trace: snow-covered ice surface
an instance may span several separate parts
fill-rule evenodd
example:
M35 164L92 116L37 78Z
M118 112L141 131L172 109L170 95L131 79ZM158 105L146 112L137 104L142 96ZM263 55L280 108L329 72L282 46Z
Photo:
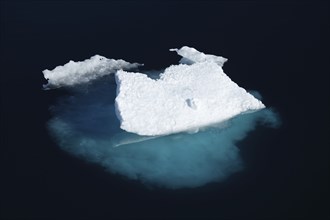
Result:
M115 72L120 69L133 69L143 64L134 63L130 63L120 59L119 60L109 59L99 55L95 55L90 58L83 61L76 62L70 61L62 66L58 66L52 70L47 69L43 71L44 78L48 80L48 84L44 85L45 89L62 87L63 86L71 86L89 82L90 81Z
M159 186L173 189L202 186L208 183L223 181L230 175L243 169L244 163L241 158L239 149L235 143L244 139L248 133L259 125L278 126L278 118L271 108L264 108L263 104L243 89L239 87L224 74L221 67L226 59L221 57L203 54L192 48L184 47L176 51L183 56L181 64L172 66L165 70L158 80L153 80L146 75L139 73L130 73L119 70L116 77L120 86L116 85L114 72L120 69L135 68L139 64L130 64L123 61L117 61L96 56L82 62L71 62L50 72L44 70L44 76L49 79L46 88L55 88L62 87L68 91L69 95L59 97L57 102L50 108L53 117L48 122L48 128L51 135L62 149L76 156L101 165L108 171L112 173L118 173L131 179L138 180L149 186ZM137 133L141 131L145 134L160 134L176 132L189 129L194 132L183 132L166 135L154 136L143 136L122 130L117 116L121 114L130 127L134 125ZM219 121L226 120L198 130L194 127ZM261 95L253 91L254 96L261 99ZM145 128L139 127L139 122L144 123ZM245 114L239 114L250 110L257 110ZM117 88L119 93L117 97Z
M129 132L150 136L155 135L164 135L186 131L195 131L199 128L216 123L222 122L242 113L261 109L265 107L262 102L257 99L230 79L223 71L221 66L227 59L222 57L218 57L213 55L206 55L194 49L185 46L180 49L171 49L183 57L185 63L190 63L190 65L183 64L170 66L160 75L160 79L151 79L145 74L120 70L115 74L117 85L117 92L116 105L117 115L121 122L121 128Z

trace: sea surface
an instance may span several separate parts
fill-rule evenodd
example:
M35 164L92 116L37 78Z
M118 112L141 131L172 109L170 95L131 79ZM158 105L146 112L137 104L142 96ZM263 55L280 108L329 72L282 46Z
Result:
M153 2L149 1L133 2L104 2L100 1L66 2L30 2L2 1L0 7L1 119L1 142L0 146L1 166L0 219L7 219L232 219L329 219L329 127L330 123L329 58L329 3L285 3L231 2ZM111 58L144 63L147 70L159 70L178 62L179 57L167 50L171 48L178 48L185 45L190 46L206 53L224 56L230 60L224 65L224 71L232 80L245 89L257 91L261 94L263 103L279 115L282 124L276 129L259 124L241 140L235 143L242 168L228 175L221 181L213 181L194 187L174 188L160 187L130 178L120 173L112 173L104 166L71 153L61 147L49 130L49 122L54 116L51 107L64 97L71 95L70 91L62 89L44 91L41 86L46 83L41 70L54 68L71 60L77 61L86 59L96 54Z

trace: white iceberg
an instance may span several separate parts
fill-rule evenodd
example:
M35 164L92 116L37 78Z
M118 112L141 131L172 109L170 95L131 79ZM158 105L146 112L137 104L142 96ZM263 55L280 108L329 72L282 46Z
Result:
M143 64L134 63L130 63L120 59L119 60L109 59L105 57L99 55L95 55L90 58L83 61L75 62L71 60L63 66L58 66L52 70L43 70L44 78L48 80L48 84L43 86L45 89L62 87L63 86L71 86L79 84L86 83L90 81L115 72L120 69L133 69Z
M264 108L263 104L255 98L261 98L260 94L253 92L254 97L238 86L225 75L221 68L226 58L201 53L192 48L172 49L183 57L180 65L175 65L168 68L160 76L158 80L154 80L141 73L130 73L120 70L115 74L110 74L121 68L128 68L139 65L113 61L97 56L85 61L67 64L45 74L49 79L49 87L67 87L70 95L60 96L58 101L51 108L52 117L47 124L50 134L62 149L78 157L100 165L113 174L119 174L133 180L139 180L148 186L164 187L172 189L200 187L208 183L224 181L228 176L243 169L245 164L240 155L240 150L236 145L237 141L241 141L258 125L268 125L275 128L279 125L279 120L272 108L265 109L247 114L239 114ZM225 121L218 126L208 126L196 133L187 132L175 133L181 131L196 131L199 127ZM111 75L95 80L107 74ZM88 87L80 85L88 83ZM117 85L114 81L116 75ZM177 133L170 135L162 134ZM150 73L155 74L155 70Z
M117 96L115 101L117 117L119 118L121 129L134 133L147 136L164 135L186 131L193 131L201 127L225 121L239 114L257 110L264 108L264 104L235 83L223 72L222 66L228 59L218 56L210 55L202 53L193 48L183 47L180 49L171 49L183 57L178 65L173 65L169 67L161 74L159 79L152 79L143 73L129 72L122 70L118 70L115 75L117 86Z

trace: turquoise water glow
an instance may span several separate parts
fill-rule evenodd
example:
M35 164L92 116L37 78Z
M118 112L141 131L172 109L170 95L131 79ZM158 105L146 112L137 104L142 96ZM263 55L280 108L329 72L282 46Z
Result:
M107 76L108 81L98 81L92 84L71 89L72 96L61 97L56 105L52 107L53 117L49 122L49 130L61 148L75 155L92 162L98 163L112 173L117 173L132 179L137 179L144 183L169 188L196 187L211 182L223 180L231 174L243 169L244 164L240 157L240 152L235 144L242 139L261 122L275 127L279 123L276 115L272 110L266 109L251 113L241 115L225 122L202 129L193 133L181 133L159 137L153 137L141 136L123 131L119 127L119 122L115 114L114 102L116 86L112 78Z

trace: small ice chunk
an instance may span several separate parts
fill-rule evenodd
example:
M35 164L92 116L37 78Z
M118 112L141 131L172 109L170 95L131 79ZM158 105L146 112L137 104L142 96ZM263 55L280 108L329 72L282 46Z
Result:
M44 85L44 89L56 88L64 86L71 86L79 84L86 83L90 81L98 78L115 72L120 69L125 69L127 70L136 68L143 64L134 63L130 63L120 59L119 60L109 59L105 57L99 55L95 55L90 58L83 61L74 62L72 60L62 66L58 66L52 70L47 69L43 71L44 78L48 80L48 84Z
M223 71L221 66L226 60L225 58L203 54L192 48L184 47L180 49L175 49L180 55L192 61L191 65L173 65L169 67L161 74L159 79L151 79L147 75L140 73L127 72L123 70L117 71L115 75L117 85L116 112L121 124L121 128L126 131L146 136L163 135L185 131L190 131L195 130L201 127L225 121L241 113L253 111L264 108L263 103L250 94L244 89L240 87L227 76Z
M223 65L228 59L220 56L217 56L209 54L205 54L193 48L185 46L184 46L180 49L175 49L177 48L171 49L169 50L177 52L178 55L182 56L182 58L180 61L180 63L185 64L191 65L191 64L199 62L210 61L216 63L220 66L222 67Z

